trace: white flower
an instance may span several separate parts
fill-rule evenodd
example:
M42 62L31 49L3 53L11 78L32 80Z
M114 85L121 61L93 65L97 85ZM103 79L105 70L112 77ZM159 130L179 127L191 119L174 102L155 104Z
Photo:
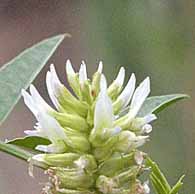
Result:
M129 103L132 97L133 93L135 89L136 79L134 74L132 74L127 84L121 93L113 104L115 114L116 113L117 113L126 107Z
M138 147L142 146L146 141L149 137L150 136L136 136L136 134L130 131L122 131L119 135L119 140L116 146L116 149L123 152L127 153Z
M68 59L66 63L66 70L67 76L73 76L73 78L76 74L73 68L70 60Z
M35 116L36 117L39 111L40 112L52 112L54 111L45 101L40 95L36 89L33 85L30 85L30 94L29 94L24 90L22 90L22 95L24 99L24 101L27 106L32 112Z
M124 67L121 67L117 76L115 80L114 79L114 84L115 84L120 87L122 87L124 82L125 75L125 71Z
M103 66L103 62L101 60L99 63L97 72L101 74L102 74Z
M141 107L148 96L150 92L150 80L148 76L136 89L133 95L132 100L130 105L130 109L129 114L134 118L138 113Z
M62 83L60 81L57 75L54 65L52 64L50 67L50 71L47 72L46 79L46 84L49 96L50 96L50 98L57 109L59 110L61 106L60 105L58 101L58 98L60 94L60 91L62 91L64 87Z
M66 145L65 147L65 143L69 142L69 141L64 131L64 130L55 119L51 116L45 113L40 113L42 112L38 113L37 118L40 127L39 130L43 132L47 138L51 141L52 144L48 145L38 145L36 148L36 149L44 152L53 153L59 153L65 151ZM39 131L37 135L39 136Z
M90 136L90 140L92 144L95 144L97 140L101 142L101 140L106 139L113 136L117 134L121 131L121 128L117 126L114 126L114 116L113 111L112 102L110 98L107 93L107 82L105 77L102 73L100 83L100 90L95 107L94 114L94 127L91 132Z
M101 76L100 87L100 93L99 93L95 108L94 117L94 127L95 129L104 128L102 127L107 128L112 127L114 119L113 111L112 106L112 102L110 98L108 97L107 92L107 83L104 75Z
M87 82L87 74L86 65L84 61L82 61L79 72L79 81L82 88L85 82L86 80Z
M113 100L115 100L121 91L121 90L123 86L125 75L125 71L124 67L121 67L118 74L116 78L113 82L108 88L108 93L109 97Z
M130 129L130 131L132 127L134 128L138 128L144 124L147 124L146 119L147 121L147 117L143 119L141 117L141 122L137 122L137 121L136 117L138 113L144 102L148 96L150 92L150 80L148 76L136 89L133 95L130 105L129 111L126 115L119 118L115 121L115 124L119 126L123 129ZM135 81L133 78L132 81L133 79L135 83ZM139 118L138 120L140 120Z

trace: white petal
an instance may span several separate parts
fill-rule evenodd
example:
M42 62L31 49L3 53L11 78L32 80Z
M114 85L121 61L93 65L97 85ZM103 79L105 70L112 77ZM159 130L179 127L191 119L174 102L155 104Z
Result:
M24 99L24 101L26 105L31 111L35 116L36 116L38 112L37 107L32 98L29 94L30 93L26 92L23 88L22 91L22 95Z
M45 113L38 113L37 119L41 127L44 131L44 132L52 143L55 143L59 141L57 140L62 140L66 141L68 139L64 131L64 130L56 120L57 119L55 119L49 115Z
M45 112L49 112L54 110L45 102L45 101L40 95L39 93L33 85L31 83L30 87L30 91L31 95L33 101L36 106L37 110L38 110Z
M104 128L103 131L102 135L103 133L102 137L103 136L107 138L108 137L109 138L118 134L121 132L121 128L117 126L113 128Z
M23 132L29 136L33 136L46 137L45 134L40 131L36 130L26 130Z
M100 87L101 85L100 93L99 93L95 108L94 119L94 125L95 129L97 129L101 127L108 128L112 127L114 117L113 115L112 102L110 98L108 97L106 89L107 89L105 77L103 75L101 78L101 82Z
M144 118L147 124L148 123L149 123L157 119L156 115L154 114L149 114L144 117Z
M58 101L55 95L55 94L52 82L52 77L51 72L48 71L46 75L46 84L49 96L52 102L55 106L58 110L60 106Z
M125 75L125 71L124 67L121 67L117 76L117 77L114 82L117 86L122 87L122 86L124 82Z
M126 107L129 103L133 94L133 93L135 89L135 87L136 79L134 74L132 74L127 84L122 92L119 96L120 97L118 97L120 101L121 99L123 103L123 107L122 108Z
M40 145L36 146L36 148L35 149L43 152L50 153L61 153L62 151L57 145L51 144L50 145L46 146L48 145Z
M50 71L52 76L53 82L59 87L57 88L61 88L62 87L62 83L61 83L57 74L55 68L53 64L50 65Z
M100 88L101 92L106 93L107 91L107 82L105 77L103 73L101 76L100 83Z
M66 63L66 71L67 75L74 76L75 76L75 72L69 59L68 59Z
M32 158L32 159L37 161L40 162L44 162L45 154L36 154L38 155L34 155Z
M146 99L150 92L150 80L148 76L137 88L134 93L130 107L130 110L133 116L136 116L141 107Z
M101 60L99 63L99 64L97 72L101 74L103 69L103 64Z
M82 86L87 79L87 73L86 66L83 60L82 63L80 67L79 74L79 81Z

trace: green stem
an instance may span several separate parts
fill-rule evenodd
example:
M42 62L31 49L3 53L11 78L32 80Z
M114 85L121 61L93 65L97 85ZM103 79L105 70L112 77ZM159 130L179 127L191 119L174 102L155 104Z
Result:
M0 141L0 151L2 151L9 154L21 159L26 161L33 156L32 154L14 145L3 143L5 142Z

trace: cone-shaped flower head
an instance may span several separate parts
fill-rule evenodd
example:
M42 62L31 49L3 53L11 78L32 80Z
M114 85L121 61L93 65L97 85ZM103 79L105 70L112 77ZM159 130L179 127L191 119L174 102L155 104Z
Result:
M136 89L136 79L134 74L131 75L126 85L123 90L123 85L125 78L125 68L121 67L115 80L108 86L107 81L103 73L103 64L101 61L91 80L88 78L86 64L82 61L79 72L75 72L70 61L66 61L66 73L68 82L74 93L73 95L60 80L53 64L46 75L46 84L48 92L54 107L47 104L33 85L31 85L29 93L22 89L22 95L27 106L32 112L37 120L34 130L26 130L25 133L29 136L36 136L48 139L50 143L49 145L37 145L36 147L41 153L32 157L31 163L35 165L39 163L43 164L48 169L47 173L50 177L50 186L46 185L44 189L44 193L58 193L95 194L97 193L110 194L121 193L119 194L133 193L133 188L139 190L139 193L149 193L149 188L146 182L142 184L137 178L144 172L144 154L137 149L148 140L152 127L151 122L157 118L154 114L150 114L140 117L139 114L143 104L150 92L150 79L147 77Z

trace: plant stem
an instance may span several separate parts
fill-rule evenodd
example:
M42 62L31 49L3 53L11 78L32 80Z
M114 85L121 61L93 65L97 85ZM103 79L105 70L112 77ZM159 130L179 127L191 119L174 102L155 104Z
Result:
M0 151L2 151L9 154L21 159L26 161L33 156L32 154L14 145L3 143L5 142L0 141Z

